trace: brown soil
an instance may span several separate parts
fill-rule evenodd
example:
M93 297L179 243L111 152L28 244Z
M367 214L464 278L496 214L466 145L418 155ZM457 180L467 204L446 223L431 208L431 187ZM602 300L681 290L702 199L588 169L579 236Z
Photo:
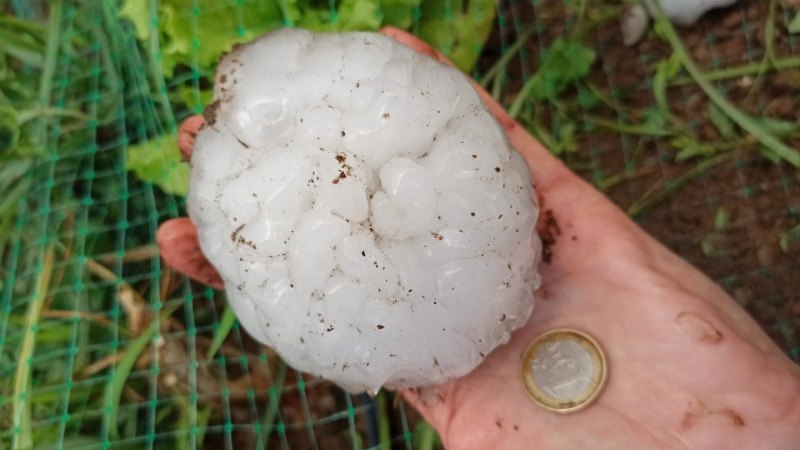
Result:
M545 212L545 217L543 222L543 226L540 227L539 232L542 244L542 261L547 264L552 263L553 253L552 247L556 244L557 237L561 235L561 229L553 214L552 210L548 209Z

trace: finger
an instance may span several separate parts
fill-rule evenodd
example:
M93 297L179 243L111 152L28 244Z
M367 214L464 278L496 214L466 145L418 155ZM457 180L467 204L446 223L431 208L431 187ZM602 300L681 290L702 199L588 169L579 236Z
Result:
M505 131L508 138L513 147L526 159L537 185L545 192L558 180L569 179L574 182L582 182L580 178L573 174L559 159L555 157L539 142L528 133L519 123L509 116L503 107L495 101L493 97L471 78L467 77L480 97ZM428 56L444 64L452 65L448 58L417 37L405 31L392 27L384 27L379 32L420 53Z
M404 45L420 53L430 57L440 62L448 65L452 65L448 58L436 50L428 44L415 36L403 30L390 26L380 28L379 33L383 34Z
M223 282L221 277L202 252L200 247L196 228L189 218L171 219L161 225L156 235L157 242L161 256L167 264L190 278L218 289L223 289Z
M178 136L178 145L184 160L190 160L196 136L201 128L204 124L205 120L202 115L193 115L184 120L181 124Z

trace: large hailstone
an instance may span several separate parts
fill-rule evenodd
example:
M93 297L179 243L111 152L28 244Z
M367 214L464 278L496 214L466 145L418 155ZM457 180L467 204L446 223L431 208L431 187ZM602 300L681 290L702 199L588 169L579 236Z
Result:
M536 270L541 246L534 228L538 212L526 163L508 144L502 131L461 72L420 55L382 35L366 33L314 34L301 30L281 30L237 48L221 60L216 75L215 100L206 112L207 126L199 133L193 153L188 210L198 229L203 251L224 279L229 302L245 329L256 339L272 347L293 367L331 380L353 392L439 383L468 373L529 318L539 277Z

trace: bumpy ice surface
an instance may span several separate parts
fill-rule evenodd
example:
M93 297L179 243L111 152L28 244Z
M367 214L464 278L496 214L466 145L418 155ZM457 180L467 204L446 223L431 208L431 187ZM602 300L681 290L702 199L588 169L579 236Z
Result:
M529 317L539 279L536 268L541 246L534 228L537 212L526 162L509 147L501 130L462 74L377 34L313 34L299 30L285 30L267 35L226 55L218 67L214 104L206 111L207 125L198 135L193 155L188 208L199 231L202 249L224 278L229 301L244 328L256 339L276 349L291 366L333 380L351 392L438 383L467 373Z

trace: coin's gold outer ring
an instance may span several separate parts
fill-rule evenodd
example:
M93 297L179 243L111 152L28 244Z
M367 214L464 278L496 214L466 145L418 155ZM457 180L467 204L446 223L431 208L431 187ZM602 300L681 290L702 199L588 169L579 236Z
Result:
M521 376L524 387L529 396L536 404L549 411L559 414L568 414L580 411L592 404L597 398L603 389L607 378L607 366L605 354L596 340L584 332L567 328L559 328L547 332L539 336L530 343L523 354L521 360ZM551 397L540 389L534 382L531 368L536 351L543 345L549 342L567 339L571 340L582 346L590 356L594 368L589 386L579 395L568 401Z

